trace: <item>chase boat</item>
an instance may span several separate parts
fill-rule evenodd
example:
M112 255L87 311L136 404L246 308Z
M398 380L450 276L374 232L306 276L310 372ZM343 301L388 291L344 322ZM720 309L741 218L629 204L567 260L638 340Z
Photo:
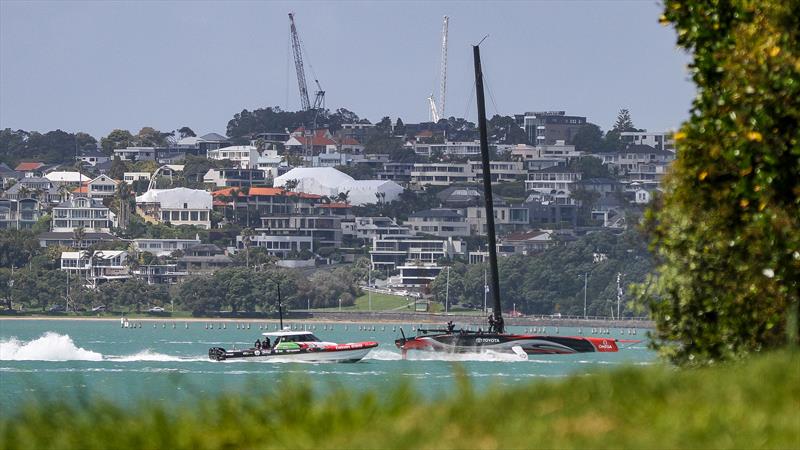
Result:
M368 341L342 344L322 341L309 331L292 331L285 327L282 331L268 332L262 333L263 345L261 340L257 341L255 346L250 348L229 350L219 347L211 347L208 352L210 360L221 361L232 359L241 360L264 361L276 360L285 361L320 362L357 362L364 358L371 349L378 346L378 342Z

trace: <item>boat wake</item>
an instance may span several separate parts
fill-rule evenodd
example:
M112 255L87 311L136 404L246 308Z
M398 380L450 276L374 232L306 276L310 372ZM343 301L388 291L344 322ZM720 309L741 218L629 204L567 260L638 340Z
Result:
M0 341L0 360L19 361L71 361L75 360L86 361L100 361L104 358L102 354L81 348L76 346L71 338L67 335L63 335L53 332L47 332L39 338L27 342L23 342L13 337L7 340Z
M147 349L131 355L104 355L100 353L82 348L77 346L69 335L64 335L54 332L46 332L41 337L25 342L13 337L9 339L0 341L0 361L95 361L136 362L144 361L155 362L182 362L207 361L207 356L175 356L158 353Z
M512 353L498 352L489 350L478 353L448 353L426 352L408 352L406 360L435 361L447 361L468 362L475 361L479 362L484 361L517 362L522 360L519 355ZM363 360L379 360L383 361L402 360L403 358L401 353L385 349L373 349Z
M208 357L204 356L199 356L195 357L187 356L183 357L163 354L155 352L149 349L147 349L132 355L122 356L108 356L103 359L118 362L140 362L144 361L153 362L183 362L204 361L208 361Z

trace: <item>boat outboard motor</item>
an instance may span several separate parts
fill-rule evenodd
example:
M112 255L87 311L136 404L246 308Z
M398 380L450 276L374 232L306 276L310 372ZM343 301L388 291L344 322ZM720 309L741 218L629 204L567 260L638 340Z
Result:
M226 350L223 348L217 347L213 347L209 349L208 353L209 359L215 360L218 361L222 361L226 359Z

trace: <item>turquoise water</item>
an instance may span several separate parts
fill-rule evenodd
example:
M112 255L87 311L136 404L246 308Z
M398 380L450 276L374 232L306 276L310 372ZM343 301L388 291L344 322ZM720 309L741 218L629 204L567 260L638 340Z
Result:
M149 401L185 402L201 395L230 391L246 391L256 386L260 389L276 389L292 378L306 378L322 391L342 385L355 390L386 390L401 380L408 381L426 396L438 396L454 391L456 366L460 366L478 389L494 386L505 386L608 369L624 364L652 365L656 355L643 343L629 344L618 353L596 353L569 355L531 356L523 362L515 355L492 353L473 355L449 355L418 353L403 361L393 342L399 335L399 325L383 324L313 324L315 334L325 341L348 342L374 340L381 344L361 362L353 364L324 364L239 361L213 362L206 359L209 346L250 347L261 332L259 322L227 323L224 330L219 322L211 329L199 322L170 322L141 322L142 328L121 328L119 322L78 320L0 320L0 405L15 405L55 396L79 400L84 397L97 395L127 404ZM637 330L636 337L612 328L606 336L628 339L645 339L645 330ZM578 329L560 328L560 335L577 335ZM8 414L13 408L2 407L0 414ZM524 332L526 328L512 327L509 331ZM409 334L413 326L406 324L402 328ZM555 328L546 328L545 333L556 333ZM591 329L583 329L583 334L591 334Z

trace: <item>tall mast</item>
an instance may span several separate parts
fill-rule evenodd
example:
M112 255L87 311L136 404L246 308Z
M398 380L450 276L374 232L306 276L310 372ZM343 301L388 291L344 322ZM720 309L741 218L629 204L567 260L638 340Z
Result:
M491 275L491 288L493 300L493 327L495 332L502 333L504 329L500 299L498 265L497 260L495 226L490 166L485 108L485 103L479 45L473 46L478 117L483 174L483 179L488 240Z
M441 58L440 77L440 92L438 114L441 117L446 118L445 104L446 98L447 67L447 56L448 34L448 27L449 19L448 15L443 17L442 40Z

